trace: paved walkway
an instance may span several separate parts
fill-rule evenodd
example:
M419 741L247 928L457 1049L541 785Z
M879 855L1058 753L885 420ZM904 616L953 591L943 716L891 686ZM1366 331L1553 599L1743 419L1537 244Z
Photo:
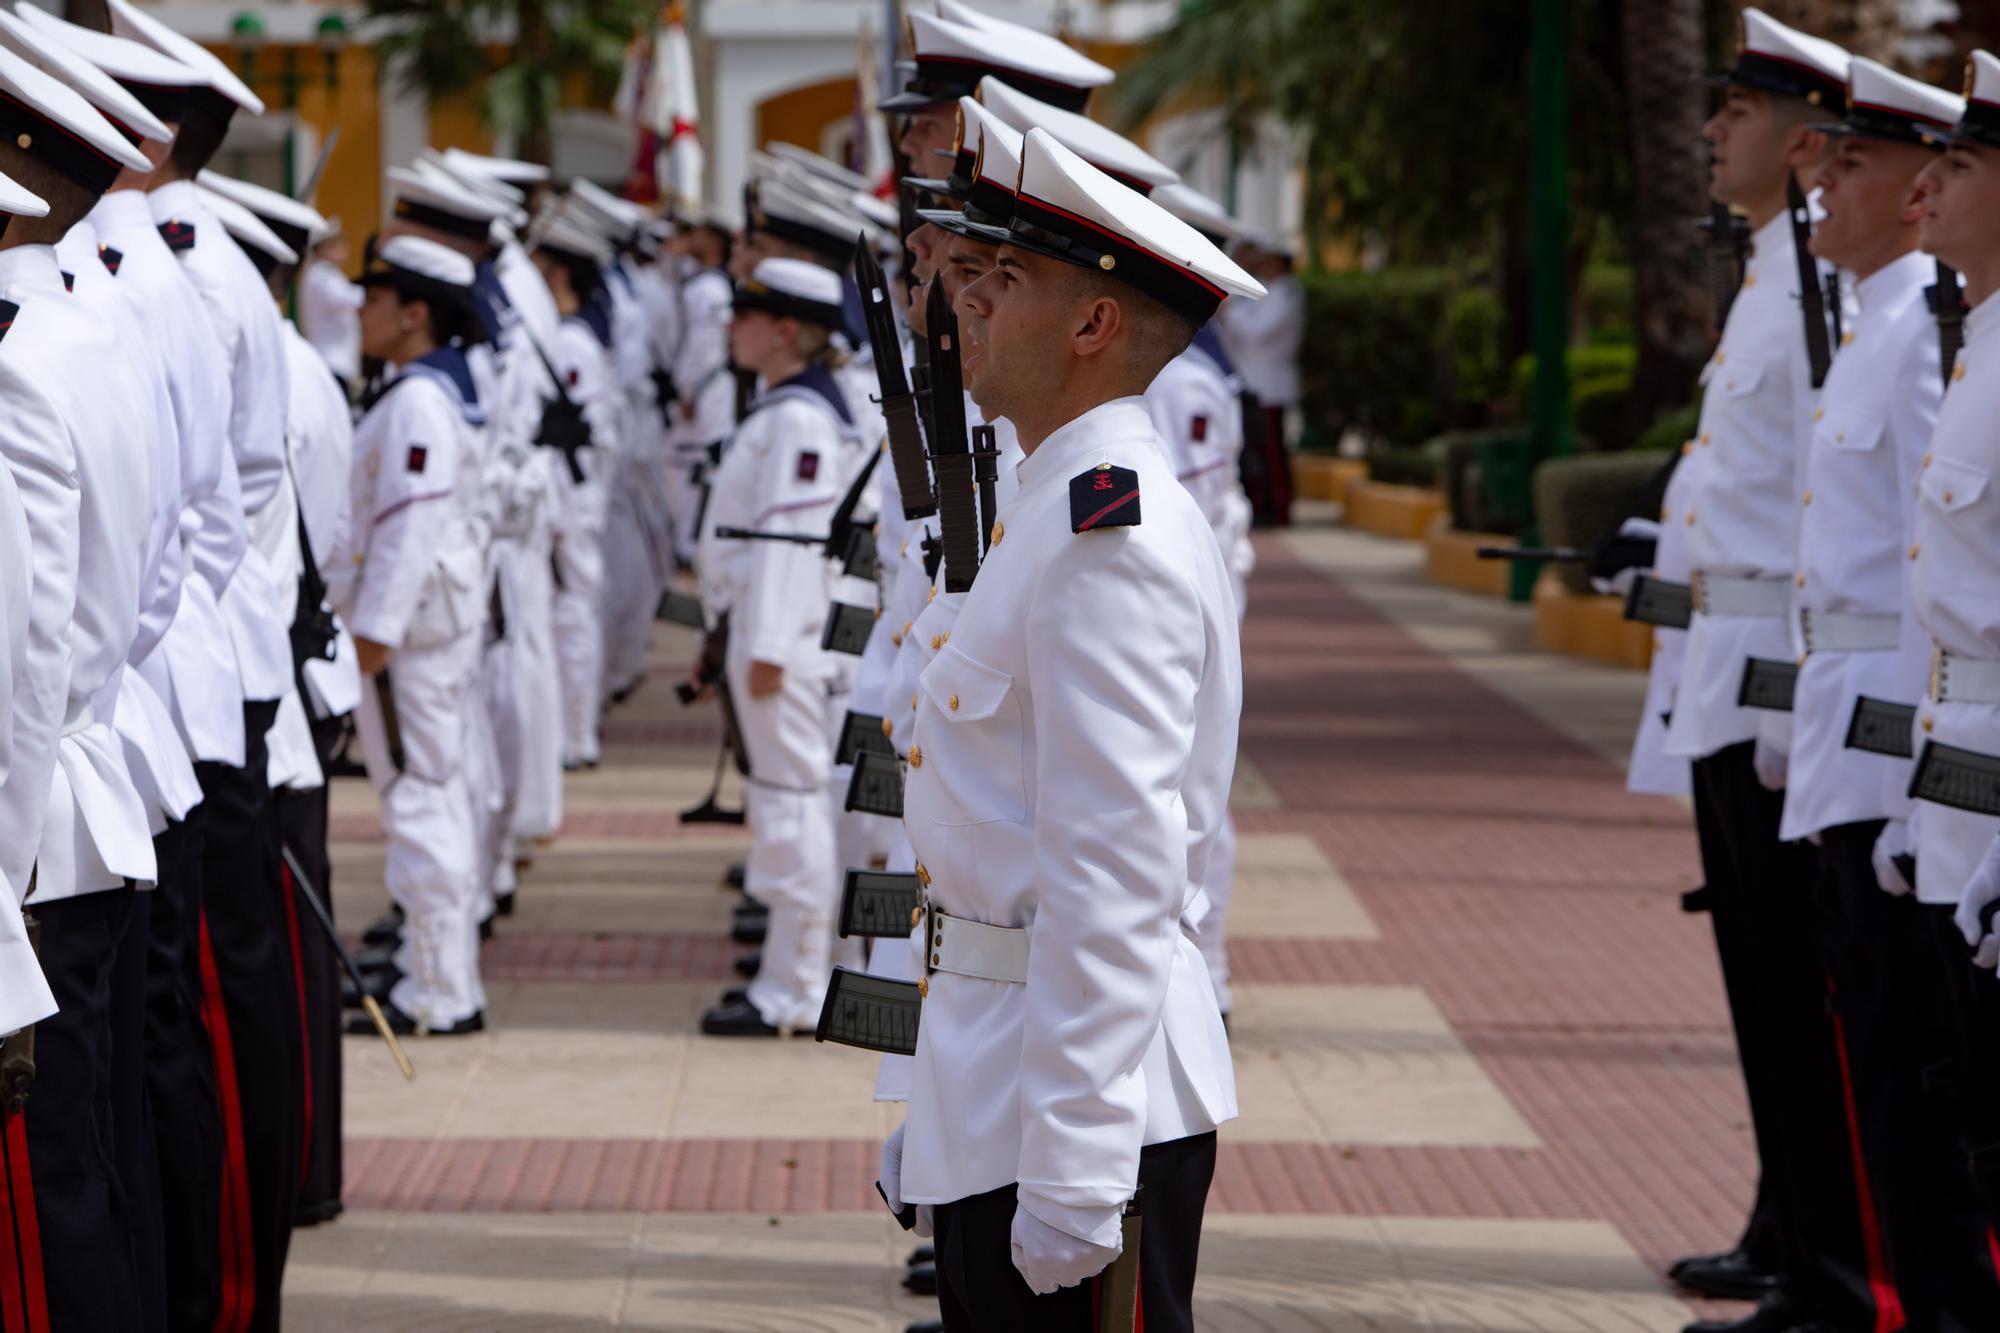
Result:
M1197 1296L1204 1329L1584 1333L1677 1329L1690 1310L1656 1276L1674 1255L1731 1240L1752 1187L1748 1130L1706 924L1675 910L1696 872L1688 817L1672 803L1627 796L1614 760L1639 703L1640 677L1533 653L1522 610L1425 586L1413 548L1311 525L1263 540L1245 639L1247 690L1236 806L1242 838L1233 946L1241 1120L1225 1129ZM807 1041L730 1043L693 1035L697 1013L731 977L723 867L742 852L740 835L678 828L672 812L698 800L713 768L713 717L683 714L666 688L692 641L663 631L652 685L609 722L605 767L572 783L564 838L540 854L486 959L490 1034L413 1045L420 1079L406 1086L372 1039L347 1044L348 1214L296 1239L287 1289L288 1328L303 1330L894 1330L927 1311L897 1285L906 1242L872 1192L877 1145L894 1114L870 1103L872 1057ZM336 789L335 892L350 927L379 911L381 845L364 783Z

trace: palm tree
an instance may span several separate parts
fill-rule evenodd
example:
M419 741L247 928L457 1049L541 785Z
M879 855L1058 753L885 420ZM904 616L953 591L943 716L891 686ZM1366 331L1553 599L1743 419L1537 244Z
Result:
M581 74L595 85L607 85L618 73L627 44L657 6L644 0L400 0L369 0L368 15L386 25L377 53L384 67L395 67L405 87L438 99L478 88L482 118L492 132L515 134L523 159L547 163L551 148L551 127L566 81ZM504 56L496 61L487 50L499 33L513 34ZM609 86L598 88L608 101Z

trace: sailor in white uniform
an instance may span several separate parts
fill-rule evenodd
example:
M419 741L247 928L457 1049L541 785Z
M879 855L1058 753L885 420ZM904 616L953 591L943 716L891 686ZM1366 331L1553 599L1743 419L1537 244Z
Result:
M727 270L731 255L730 233L718 224L702 221L684 236L689 271L681 282L682 328L672 367L678 398L668 445L667 499L675 557L682 566L694 565L704 481L735 425L735 382L729 366L729 325L734 291Z
M337 607L355 638L360 668L370 681L357 716L371 778L382 795L387 888L406 916L388 1018L402 1030L455 1036L483 1030L484 993L478 970L479 922L484 913L471 797L461 764L466 710L479 664L487 606L486 529L478 509L483 417L464 350L479 328L471 304L473 262L435 242L403 235L386 241L361 280L370 293L362 311L364 350L395 367L394 379L354 432L350 526L334 587Z
M1259 287L1196 232L1035 129L1026 134L1019 192L997 268L959 295L964 372L983 411L1012 420L1024 450L1019 493L1002 511L984 564L944 649L924 672L910 746L905 815L925 892L925 1005L906 1123L884 1153L889 1201L933 1207L946 1323L963 1328L1091 1327L1094 1279L1121 1254L1126 1207L1143 1184L1144 1261L1137 1276L1149 1326L1190 1329L1196 1236L1214 1161L1216 1127L1236 1114L1228 1042L1192 930L1232 775L1241 692L1236 618L1226 564L1204 517L1167 469L1139 394L1226 294L1259 296Z

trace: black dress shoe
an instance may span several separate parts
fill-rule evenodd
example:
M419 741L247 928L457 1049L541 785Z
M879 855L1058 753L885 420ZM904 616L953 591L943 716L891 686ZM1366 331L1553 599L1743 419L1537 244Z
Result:
M761 968L761 950L754 950L738 957L733 964L735 972L741 977L752 980Z
M740 890L744 889L746 882L746 865L740 862L731 864L725 871L725 882L728 887Z
M932 1320L926 1320L906 1325L905 1333L944 1333L944 1325L942 1321Z
M761 945L765 941L768 931L768 921L761 920L743 921L739 920L732 925L731 940L737 944L749 946Z
M363 949L354 956L354 961L358 969L364 972L378 971L393 967L395 956L399 949L399 945L393 942L389 944Z
M467 1035L484 1031L483 1011L479 1011L447 1027L424 1027L413 1017L391 1003L383 1003L380 1008L391 1031L399 1036L425 1035L431 1037L446 1037ZM376 1030L370 1017L364 1013L350 1016L345 1029L348 1035L375 1036Z
M1763 1270L1740 1248L1725 1253L1682 1258L1668 1270L1668 1277L1680 1286L1709 1297L1724 1299L1761 1300L1775 1290L1779 1281L1778 1275Z
M480 921L478 929L478 936L481 942L490 941L493 937L495 929L494 923L497 913L490 913Z
M906 1266L913 1267L919 1264L933 1264L935 1260L935 1246L931 1244L924 1244L914 1248L906 1260Z
M937 1295L937 1275L935 1265L930 1263L909 1266L902 1280L903 1287L912 1294L926 1296Z
M733 908L732 920L736 924L743 924L747 922L767 922L771 911L765 904L746 901Z
M718 1001L719 1006L725 1007L746 1002L748 994L748 986L735 986L725 989L721 994Z
M1686 1325L1682 1333L1801 1333L1818 1327L1806 1309L1781 1290L1769 1296L1747 1315L1733 1319L1697 1320Z
M746 1000L709 1009L702 1017L700 1027L702 1034L731 1037L775 1037L781 1035L779 1028L766 1022L754 1007Z
M502 917L510 917L514 914L516 905L516 891L510 891L504 894L497 895L495 901L495 915Z
M373 921L365 930L362 937L364 945L379 947L386 944L393 946L400 938L404 917L401 908L397 907Z
M300 1228L316 1226L332 1221L344 1212L344 1205L339 1199L327 1199L301 1203L296 1206L293 1227Z

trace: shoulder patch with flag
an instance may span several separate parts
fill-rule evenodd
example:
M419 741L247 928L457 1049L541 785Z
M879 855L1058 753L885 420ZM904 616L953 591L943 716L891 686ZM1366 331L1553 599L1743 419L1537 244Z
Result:
M184 252L195 245L196 231L194 224L175 219L158 225L158 232L169 249L177 253Z
M408 472L415 473L420 473L424 472L427 460L427 447L420 445L412 445L408 451L406 467Z
M804 481L812 481L816 479L819 463L819 456L817 452L811 451L802 451L798 459L796 473L797 480Z
M107 244L99 244L98 249L98 255L107 270L114 276L118 274L123 256L121 251Z
M1104 463L1078 475L1070 482L1070 502L1073 532L1080 533L1103 527L1139 525L1141 518L1139 479L1134 470Z
M1208 417L1204 414L1198 414L1193 416L1191 424L1191 437L1193 442L1198 443L1205 442L1208 431Z
M11 329L20 308L18 304L10 301L0 300L0 340L4 340L5 336Z

